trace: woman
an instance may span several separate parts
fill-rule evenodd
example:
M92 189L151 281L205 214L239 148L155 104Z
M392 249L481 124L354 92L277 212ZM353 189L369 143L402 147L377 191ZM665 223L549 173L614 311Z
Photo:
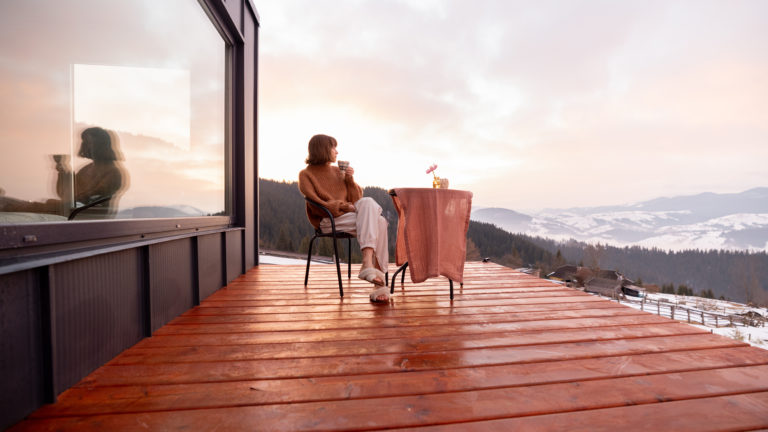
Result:
M328 208L334 217L337 230L355 233L361 248L363 261L358 277L374 284L377 288L369 295L372 302L385 302L389 300L389 292L385 284L385 270L389 261L387 231L388 224L385 218L381 216L382 208L371 198L362 197L362 189L354 182L354 168L348 167L343 171L331 164L337 161L337 141L332 137L325 135L315 135L310 139L308 147L307 167L299 173L299 189L304 196ZM314 207L307 205L306 210L310 223L324 232L331 232L330 220Z

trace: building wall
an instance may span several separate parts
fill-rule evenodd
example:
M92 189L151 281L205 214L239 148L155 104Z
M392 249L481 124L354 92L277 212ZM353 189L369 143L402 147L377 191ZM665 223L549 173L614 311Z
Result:
M233 213L231 217L148 221L118 221L80 224L80 239L27 248L17 239L54 238L59 231L55 224L0 227L0 306L0 430L14 424L45 403L53 402L59 394L80 381L91 372L201 301L257 263L258 213L256 119L256 97L258 16L250 0L205 0L209 14L232 45L233 64L230 116L231 144L230 158Z
M28 270L0 276L0 342L0 370L2 374L0 385L0 429L5 428L42 404L45 400L42 371L44 370L42 349L43 345L41 297L42 276L40 271Z

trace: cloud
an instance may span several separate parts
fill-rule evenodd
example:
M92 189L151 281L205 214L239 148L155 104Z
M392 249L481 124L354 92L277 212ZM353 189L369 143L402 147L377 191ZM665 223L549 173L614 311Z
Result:
M337 136L342 154L354 164L360 184L386 187L430 185L423 172L430 163L439 163L438 174L451 178L453 186L475 191L475 204L519 208L610 204L679 193L735 191L768 184L768 171L761 166L767 159L768 73L768 3L761 1L566 1L449 1L268 0L256 2L261 18L259 56L259 171L263 177L294 180L304 161L307 140L317 132ZM223 74L224 45L197 5L180 0L160 6L149 0L117 3L79 0L40 8L29 2L3 2L0 31L0 88L5 100L15 103L12 113L1 118L3 148L22 144L37 152L28 172L48 170L44 147L69 139L67 87L71 62L189 70L195 106L221 106L222 83L209 79ZM193 106L191 142L214 148L225 120ZM198 156L219 157L205 150L193 157L173 155L157 148L154 154L179 161L182 178L201 179L212 174ZM43 30L63 27L78 28L55 45ZM177 23L193 23L170 30L165 26L170 16ZM23 186L34 198L46 191ZM131 16L142 16L140 32ZM43 101L33 107L26 100ZM25 24L36 22L34 32Z
M454 183L475 191L477 204L531 207L612 204L674 193L739 190L768 183L768 173L760 167L766 156L768 97L765 79L768 62L768 3L742 0L728 5L715 1L647 2L523 2L503 1L418 3L403 1L318 3L298 1L262 2L260 110L262 114L260 145L266 149L278 140L301 160L308 138L326 122L332 134L354 138L353 146L369 146L368 156L357 150L365 181L385 187L423 183L416 168L437 161ZM302 163L283 162L262 170L273 178L292 180ZM261 167L270 164L270 151L265 149Z

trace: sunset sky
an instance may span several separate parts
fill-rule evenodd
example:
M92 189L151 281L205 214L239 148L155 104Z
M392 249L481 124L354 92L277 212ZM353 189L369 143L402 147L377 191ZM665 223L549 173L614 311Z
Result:
M453 187L474 191L474 206L497 206L520 210L631 203L657 197L710 192L737 192L768 184L768 1L603 1L253 0L261 19L259 55L259 176L292 182L304 166L307 140L318 132L338 138L340 159L350 160L361 186L400 187L428 187L432 183L425 171L432 163L438 164L437 175L449 178Z

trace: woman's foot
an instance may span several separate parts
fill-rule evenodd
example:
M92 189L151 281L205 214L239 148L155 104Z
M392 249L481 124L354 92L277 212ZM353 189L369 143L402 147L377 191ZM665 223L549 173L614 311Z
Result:
M390 298L389 288L386 286L382 286L374 290L370 295L370 300L373 302L389 302Z
M385 276L383 272L371 266L369 267L363 267L358 275L359 279L365 280L378 286L384 286L385 284L384 280Z
M361 249L362 255L362 263L360 272L358 277L379 286L385 285L385 274L380 270L380 266L376 262L376 258L374 254L374 249L370 247L366 247Z

